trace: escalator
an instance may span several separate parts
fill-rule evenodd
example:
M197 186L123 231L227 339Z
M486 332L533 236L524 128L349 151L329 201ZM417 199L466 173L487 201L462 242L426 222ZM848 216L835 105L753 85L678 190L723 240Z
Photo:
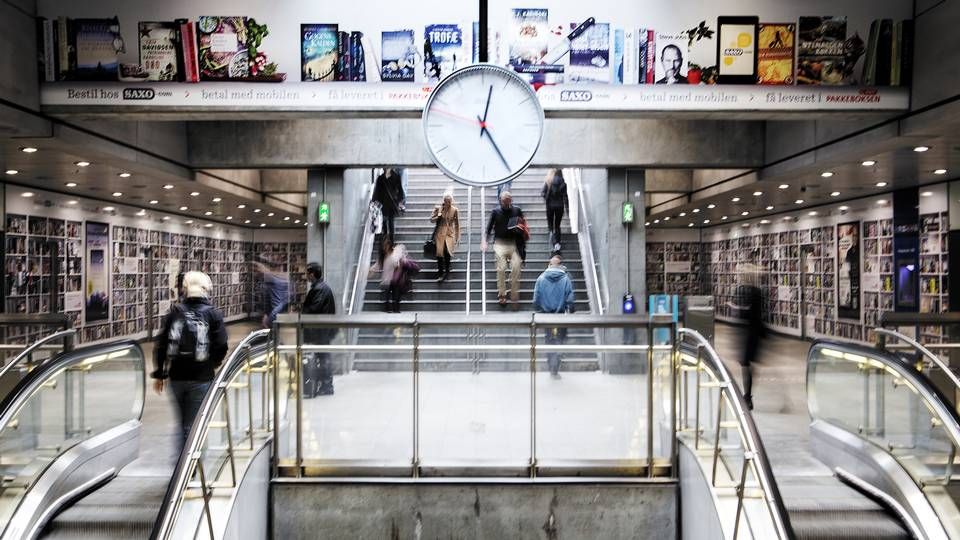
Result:
M688 479L689 491L680 495L692 502L705 481L716 504L715 522L725 538L841 539L960 538L953 466L960 443L960 418L925 376L904 358L874 348L819 340L810 347L807 360L807 390L811 437L809 450L790 447L791 458L802 463L792 467L773 466L739 392L713 348L695 332L681 328L679 424L681 486L692 474L701 484ZM693 523L682 535L693 539L705 531ZM780 448L803 445L799 440L776 440Z
M130 473L125 470L140 454L142 418L145 393L144 356L140 345L130 340L76 349L50 358L30 369L0 404L0 466L3 472L3 485L0 494L0 539L41 538L148 538L152 533L169 488L170 475L144 475L142 470ZM252 333L228 356L206 401L212 401L215 395L231 394L199 424L206 439L208 430L221 432L215 439L228 442L221 454L239 452L232 443L248 436L252 447L256 425L267 427L268 376L267 330ZM225 401L235 410L232 419ZM181 461L189 461L193 456L181 456ZM222 455L212 460L223 462Z

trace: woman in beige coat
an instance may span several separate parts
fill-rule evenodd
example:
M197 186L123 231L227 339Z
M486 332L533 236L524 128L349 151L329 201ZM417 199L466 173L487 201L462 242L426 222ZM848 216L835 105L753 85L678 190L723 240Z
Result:
M452 193L445 193L441 204L434 207L430 221L436 225L433 239L436 245L436 255L438 267L438 282L444 281L449 277L452 257L460 240L460 229L458 209L454 204Z

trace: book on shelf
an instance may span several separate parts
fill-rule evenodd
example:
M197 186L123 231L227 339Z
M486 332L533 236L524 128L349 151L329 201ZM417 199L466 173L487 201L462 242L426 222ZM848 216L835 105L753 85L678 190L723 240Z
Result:
M847 27L846 16L803 16L799 18L798 33L797 72L797 85L839 85L844 83L846 65L844 54Z
M175 21L140 21L138 25L138 40L139 62L141 67L147 74L147 80L156 81L183 81L184 61L181 40L181 24Z
M72 28L76 58L74 76L75 80L96 81L116 81L118 76L118 43L122 43L119 31L119 22L117 17L105 19L77 19L73 21Z
M338 63L339 45L338 24L301 24L301 81L309 81L330 82L336 80L336 71Z
M565 76L565 82L574 83L609 83L611 74L610 67L610 23L594 23L570 42L569 63ZM579 23L570 23L571 31L577 27Z
M199 58L197 28L196 24L192 21L184 19L178 19L180 30L181 58L181 63L183 66L183 81L192 83L199 82L200 78L199 67Z
M513 8L511 12L510 24L507 36L509 63L513 67L540 63L548 52L550 33L548 26L548 9Z
M764 85L790 85L794 83L794 68L796 25L792 23L760 23L759 30L758 55L758 83Z
M688 65L687 61L689 37L686 31L679 32L657 32L654 47L655 52L654 61L654 70L655 84L688 84ZM649 63L649 50L651 46L648 42L648 65ZM646 67L649 71L650 66Z
M424 35L424 45L423 62L425 81L434 83L438 82L451 73L464 65L467 57L463 36L462 28L457 24L433 24L425 26Z
M68 80L72 78L76 68L77 60L74 34L73 21L66 17L61 16L57 18L56 32L57 56L58 80Z
M247 46L247 17L237 16L200 16L197 22L198 50L198 64L201 81L215 81L248 78L250 74L249 57Z

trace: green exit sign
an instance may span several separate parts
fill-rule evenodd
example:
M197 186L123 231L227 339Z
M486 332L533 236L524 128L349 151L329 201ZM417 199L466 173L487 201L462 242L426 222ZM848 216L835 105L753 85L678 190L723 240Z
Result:
M634 223L635 217L635 208L632 202L627 201L622 204L622 224L630 224Z
M318 208L317 220L319 224L330 224L330 206L327 201L323 201L319 203Z

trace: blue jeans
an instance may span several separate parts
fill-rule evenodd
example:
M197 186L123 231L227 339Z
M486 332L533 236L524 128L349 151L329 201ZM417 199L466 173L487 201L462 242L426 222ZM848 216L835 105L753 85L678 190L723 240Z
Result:
M168 380L169 387L180 414L180 425L181 429L179 446L181 450L185 444L190 431L202 405L204 399L212 383L211 381L192 381Z

